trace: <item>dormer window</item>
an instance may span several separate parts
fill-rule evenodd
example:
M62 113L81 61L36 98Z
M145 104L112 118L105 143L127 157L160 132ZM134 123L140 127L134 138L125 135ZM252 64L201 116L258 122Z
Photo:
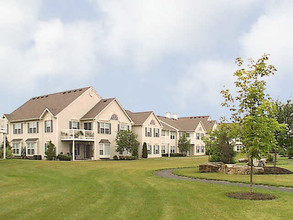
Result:
M118 120L118 116L115 114L113 114L110 119L111 120Z

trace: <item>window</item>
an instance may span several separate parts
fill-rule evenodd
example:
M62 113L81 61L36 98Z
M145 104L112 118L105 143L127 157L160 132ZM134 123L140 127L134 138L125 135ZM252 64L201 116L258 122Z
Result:
M110 119L111 120L118 120L118 116L115 114L113 114Z
M129 125L122 124L118 124L118 131L123 130L129 130Z
M201 133L201 138L202 140L205 135L204 133Z
M152 146L151 145L147 145L147 148L148 154L152 154Z
M21 123L15 123L17 124L13 124L13 134L22 134L23 132L23 124Z
M175 139L175 133L176 132L172 131L170 133L170 139Z
M196 153L199 153L200 151L200 146L197 145L196 148Z
M153 120L151 120L150 125L155 125L155 121Z
M50 143L47 143L49 142L45 143L44 148L44 154L47 155L47 153L46 153L48 148L48 144Z
M170 151L170 153L175 153L175 146L171 146Z
M161 136L165 136L166 135L166 131L164 130L162 130Z
M200 133L196 133L196 140L200 140Z
M152 128L146 127L145 130L145 136L148 137L152 137Z
M159 147L160 149L159 145L155 145L153 146L154 150L154 152L153 150L154 154L159 154Z
M27 143L27 154L30 155L34 155L35 153L35 144L36 143L31 142Z
M49 133L53 132L53 121L51 120L46 120L45 123L45 133Z
M158 128L154 128L154 137L159 137L159 133L160 129Z
M161 154L165 154L166 152L165 146L161 146Z
M79 129L80 126L78 125L80 125L79 122L75 121L70 121L69 124L69 129Z
M28 133L38 133L38 122L29 122L28 125Z
M13 143L12 146L12 153L15 155L19 155L20 153L20 143Z
M190 133L186 133L186 137L189 138L190 138Z
M205 146L201 146L201 152L204 153L205 151Z
M92 123L90 122L85 122L84 125L84 130L92 130Z
M105 134L111 134L111 123L98 122L98 133Z
M80 155L80 146L81 145L77 144L75 146L75 156L78 155Z
M108 143L100 143L100 156L108 156L109 158L110 154L110 144Z
M8 135L9 133L9 124L7 124L6 127L7 131L6 131Z

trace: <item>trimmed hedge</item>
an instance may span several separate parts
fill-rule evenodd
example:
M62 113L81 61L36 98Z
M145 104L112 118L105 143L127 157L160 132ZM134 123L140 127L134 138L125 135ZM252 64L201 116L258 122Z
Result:
M63 154L59 154L57 157L57 159L59 159L61 161L71 161L72 157L71 159L71 156L68 156Z
M138 157L132 156L119 156L119 160L136 160L137 158Z
M113 158L115 160L119 160L119 157L116 155L114 155Z
M170 157L185 157L186 155L182 153L170 153ZM162 154L162 157L168 157L168 154Z

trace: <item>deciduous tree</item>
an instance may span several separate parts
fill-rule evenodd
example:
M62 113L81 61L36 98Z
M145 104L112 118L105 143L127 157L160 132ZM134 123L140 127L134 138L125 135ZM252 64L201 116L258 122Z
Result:
M225 100L221 105L228 107L232 113L231 119L240 125L239 134L240 141L243 143L244 151L250 158L250 190L252 193L253 177L253 159L255 158L260 159L260 155L263 153L267 153L271 147L277 144L275 136L275 132L279 131L282 127L275 118L276 110L276 106L269 96L266 92L266 81L262 78L275 74L276 68L272 65L267 64L268 58L266 54L256 61L249 59L247 69L243 68L243 61L240 57L236 59L236 63L240 68L234 74L236 80L234 83L237 89L237 93L234 97L230 92L229 89L222 90L221 92Z
M181 152L182 152L186 155L189 150L190 152L191 147L191 143L190 139L187 138L186 132L183 132L181 136L178 141L178 147Z
M120 130L117 134L116 139L117 149L115 150L121 154L125 151L129 152L133 155L132 156L138 157L138 149L139 143L137 140L137 135L131 131L129 130Z

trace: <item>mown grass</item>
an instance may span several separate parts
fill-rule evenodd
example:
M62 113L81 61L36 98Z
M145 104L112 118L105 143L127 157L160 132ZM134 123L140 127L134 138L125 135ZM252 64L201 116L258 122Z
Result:
M249 183L249 175L229 175L221 173L199 173L198 167L193 167L195 168L187 168L175 171L174 174L191 177L194 178L198 178L216 180L223 180L233 182ZM293 187L293 174L288 174L290 175L255 175L253 176L253 180L255 184L259 184L277 186ZM285 168L290 170L293 171L293 160L292 160L285 158L279 157L281 158L278 158L277 166Z
M154 170L166 168L185 167L197 166L201 163L206 162L208 158L187 157L189 158L168 158L131 161L98 161L68 162L46 161L12 160L0 161L0 219L217 219L290 219L293 215L292 205L293 201L293 194L281 192L272 192L278 199L270 201L241 201L226 197L226 193L231 192L246 191L246 188L228 186L162 178L153 175ZM264 190L255 190L259 192L269 193Z

